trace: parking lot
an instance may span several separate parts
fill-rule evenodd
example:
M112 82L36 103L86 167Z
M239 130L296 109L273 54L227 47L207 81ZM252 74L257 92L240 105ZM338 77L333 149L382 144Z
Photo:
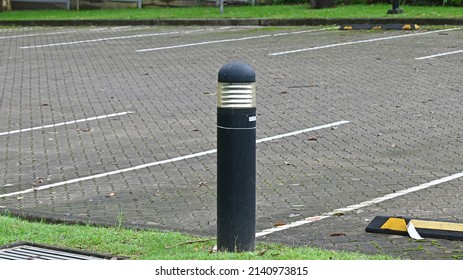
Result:
M203 236L216 236L216 110L217 72L225 64L235 60L248 63L255 69L257 82L257 241L279 242L293 246L309 246L327 249L354 251L370 254L382 253L406 259L463 259L462 242L430 239L415 241L407 237L366 233L365 228L376 215L399 216L463 222L461 195L463 184L463 126L462 121L463 29L450 27L439 30L399 31L342 31L335 27L226 27L210 26L167 27L121 26L117 27L37 27L0 29L0 146L2 157L0 169L0 208L32 218L113 225L123 220L126 226L185 232Z

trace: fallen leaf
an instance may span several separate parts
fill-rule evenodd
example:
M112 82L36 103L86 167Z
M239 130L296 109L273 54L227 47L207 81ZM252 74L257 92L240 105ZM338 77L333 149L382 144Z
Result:
M199 182L198 187L205 186L207 186L208 183L205 181L201 182Z
M42 106L49 106L49 104L45 103L43 104L40 105Z
M263 256L268 250L269 249L265 249L261 251L258 253L258 256Z
M79 132L93 132L93 129L89 128L85 128L83 129L77 128L76 131Z
M300 212L299 214L290 214L289 217L290 218L301 216Z
M281 222L277 222L273 224L273 227L277 227L287 225L287 223Z
M207 92L203 92L204 95L212 96L217 94L215 92L213 93Z
M44 178L40 177L36 177L32 183L33 186L36 186L40 184L44 183Z
M333 233L329 235L331 236L329 237L333 237L346 236L346 234L344 233Z

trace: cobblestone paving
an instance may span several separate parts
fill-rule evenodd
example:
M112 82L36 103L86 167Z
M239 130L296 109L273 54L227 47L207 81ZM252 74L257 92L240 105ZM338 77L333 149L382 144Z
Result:
M246 27L191 27L0 28L0 144L2 164L0 168L0 206L31 217L115 225L118 215L124 215L127 226L179 231L214 237L216 221L216 157L214 153L174 162L145 165L216 148L216 101L217 73L221 66L235 60L246 62L255 68L257 75L258 113L258 139L343 120L350 123L263 143L257 144L257 231L271 228L276 223L289 223L406 189L463 171L462 130L463 54L457 54L420 60L414 58L459 50L463 44L463 30L444 31L413 36L377 41L366 40L411 34L412 31L383 31L367 32L328 30L305 32L319 27L268 28ZM418 242L405 237L364 233L369 220L378 215L400 215L419 218L463 221L461 195L463 179L459 178L430 188L302 226L274 233L258 239L298 246L311 246L336 250L358 251L369 254L382 253L406 259L463 259L462 242L430 239ZM274 56L268 54L327 45L331 47ZM163 47L168 48L142 52L136 51Z

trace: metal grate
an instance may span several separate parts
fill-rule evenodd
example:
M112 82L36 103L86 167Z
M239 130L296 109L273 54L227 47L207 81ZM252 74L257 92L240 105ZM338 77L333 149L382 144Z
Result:
M93 260L116 259L120 258L110 256L100 255L92 253L74 250L44 246L33 244L20 244L4 249L0 249L0 260Z

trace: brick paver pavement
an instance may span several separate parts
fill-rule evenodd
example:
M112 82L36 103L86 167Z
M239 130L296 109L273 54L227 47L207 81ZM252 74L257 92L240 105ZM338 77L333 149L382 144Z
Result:
M461 95L463 91L463 55L457 54L421 60L415 58L458 50L463 44L463 30L455 30L424 34L382 40L371 39L406 35L413 31L386 31L368 32L325 30L299 33L316 28L191 27L46 28L0 28L0 134L2 164L0 168L0 206L31 217L115 225L118 216L123 215L127 226L173 230L214 237L216 221L216 160L215 153L146 167L142 165L211 150L216 147L215 133L217 72L222 65L237 59L255 67L257 75L258 113L258 139L343 120L350 123L257 144L257 231L269 229L276 223L286 224L387 195L463 171ZM412 259L462 259L463 253L460 241L435 240L415 241L405 237L364 233L369 220L378 215L400 215L421 218L463 221L461 202L462 178L457 179L380 203L336 215L320 221L268 235L257 239L299 246L310 246L338 250L352 250L370 254L381 253ZM274 56L268 54L329 45L328 47ZM117 170L127 171L102 177L90 177ZM164 49L136 52L142 49L169 47ZM71 121L97 117L101 118L78 122ZM37 127L34 131L12 131ZM119 116L107 117L115 113L125 113ZM69 181L66 185L50 186ZM55 127L39 126L61 124Z

